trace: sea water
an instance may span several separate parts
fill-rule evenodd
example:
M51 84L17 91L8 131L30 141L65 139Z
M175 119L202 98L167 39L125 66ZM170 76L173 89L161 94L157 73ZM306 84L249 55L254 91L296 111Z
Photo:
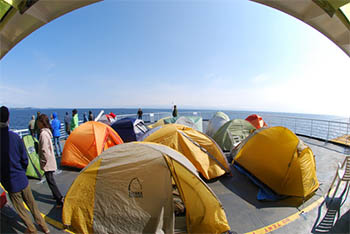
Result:
M28 108L10 108L10 128L18 130L19 129L24 129L28 128L28 124L31 119L32 114L35 116L38 111L49 116L54 112L56 112L60 121L63 122L66 111L71 117L72 109L56 109L52 108L48 109ZM269 112L249 111L225 110L220 110L227 114L231 119L239 118L244 119L251 114L256 114L261 115L264 119L264 116L269 116L292 117L314 119L348 122L349 118L337 116L329 115L302 114L298 113ZM101 110L104 110L104 113L108 113L112 112L117 115L136 114L139 108L127 108L105 109L101 109L93 108L89 109L85 108L76 108L78 111L79 120L83 120L83 115L85 112L87 116L90 110L95 117L99 114ZM195 112L203 117L203 119L210 119L218 110L190 109L178 109L179 115L193 115L193 112ZM144 114L150 113L154 113L165 112L171 115L172 109L148 109L146 108L142 110Z

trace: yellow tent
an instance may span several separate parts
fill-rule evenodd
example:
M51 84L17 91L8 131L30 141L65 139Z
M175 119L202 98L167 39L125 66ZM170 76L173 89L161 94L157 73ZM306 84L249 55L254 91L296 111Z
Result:
M205 178L209 180L230 172L230 167L225 156L219 146L211 139L206 135L200 132L186 126L177 124L169 124L161 126L161 128L144 139L143 141L159 143L170 147L178 151L190 160L195 167Z
M72 184L66 196L62 216L63 223L80 233L174 233L174 217L172 187L172 179L174 180L186 208L187 233L221 233L230 230L225 213L220 202L210 188L200 178L192 164L182 155L169 147L153 143L139 142L131 142L112 147L105 151L91 162L79 175Z
M303 143L295 134L285 127L273 127L269 128L263 128L256 131L242 142L240 146L236 150L233 163L237 163L278 194L302 197L306 197L318 188L319 185L316 174L316 168L314 156L310 148Z
M164 120L167 119L172 118L169 116L167 117L166 117L159 119L156 123L146 126L151 129L154 128L158 127L159 126L165 125Z

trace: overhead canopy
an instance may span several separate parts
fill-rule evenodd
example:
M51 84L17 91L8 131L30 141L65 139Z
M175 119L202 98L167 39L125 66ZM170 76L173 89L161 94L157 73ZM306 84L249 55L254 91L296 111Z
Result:
M350 0L277 0L273 1L269 0L251 0L271 7L279 10L297 18L319 31L331 40L349 56L350 56Z
M0 59L11 49L24 38L37 29L58 17L74 10L102 0L0 0L0 44L1 42L0 51Z
M31 33L42 26L60 16L79 8L102 0L8 0L0 0L0 59L12 48L19 42ZM266 5L279 10L297 18L313 27L326 36L342 49L350 57L350 5L349 0L294 0L286 1L256 0L249 0Z

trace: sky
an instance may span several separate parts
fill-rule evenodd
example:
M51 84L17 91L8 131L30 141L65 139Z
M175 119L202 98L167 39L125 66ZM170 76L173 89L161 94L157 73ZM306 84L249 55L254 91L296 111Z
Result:
M0 104L12 107L69 108L170 108L175 103L179 109L192 109L247 110L336 115L350 117L349 95L350 79L350 58L331 41L313 28L290 16L271 8L249 1L209 0L172 0L168 1L152 0L138 0L128 1L106 0L69 13L51 22L34 32L14 47L0 62Z

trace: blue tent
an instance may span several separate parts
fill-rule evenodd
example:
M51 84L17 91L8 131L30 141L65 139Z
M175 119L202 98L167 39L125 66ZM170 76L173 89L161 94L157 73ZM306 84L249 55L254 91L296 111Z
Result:
M123 140L124 142L139 141L139 139L144 133L148 131L148 129L144 123L143 120L132 118L123 118L113 123L111 126L119 135Z

